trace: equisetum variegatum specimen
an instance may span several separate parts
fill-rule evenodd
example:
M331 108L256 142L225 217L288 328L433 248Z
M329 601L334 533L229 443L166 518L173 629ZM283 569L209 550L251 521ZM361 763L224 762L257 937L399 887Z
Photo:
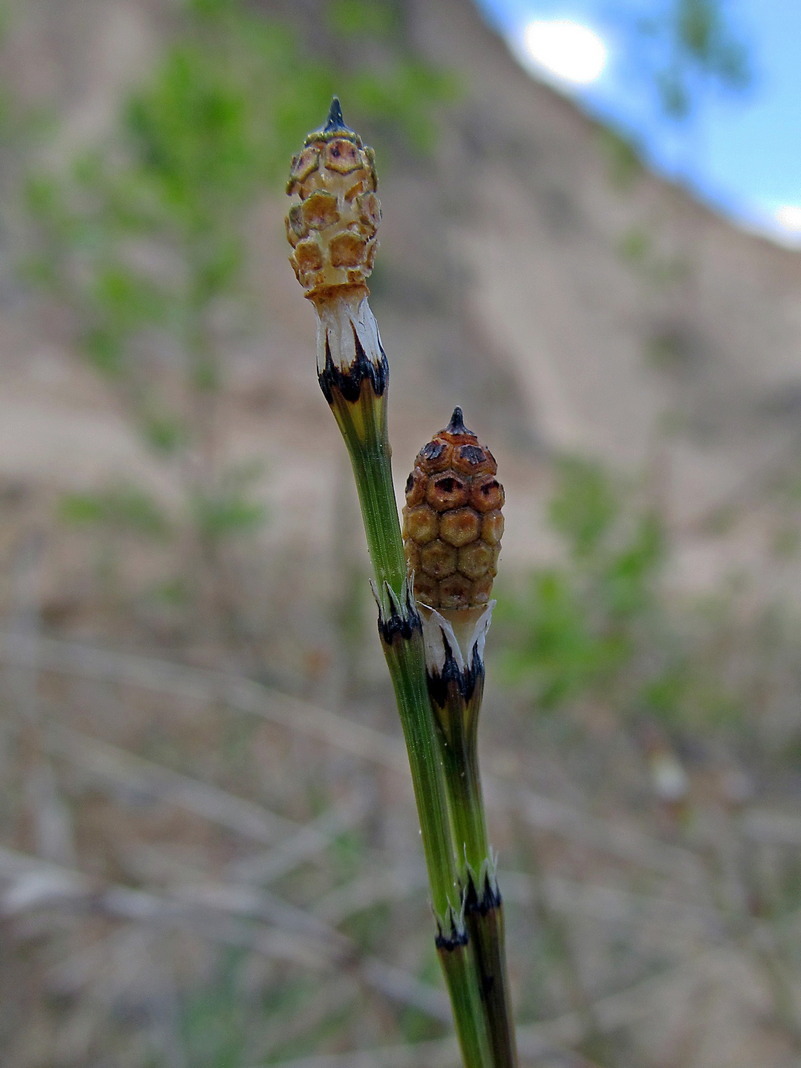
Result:
M483 652L493 604L490 599L503 527L503 493L493 456L464 425L462 410L456 407L448 425L420 450L407 484L402 537L392 482L387 424L388 362L369 303L367 283L375 258L380 217L374 154L344 122L338 100L333 101L325 126L307 136L303 149L293 160L287 190L294 200L287 217L291 265L317 315L317 365L319 382L343 436L354 473L374 575L380 637L394 689L408 751L436 926L436 945L451 998L465 1068L512 1068L517 1062L505 963L501 896L487 834L477 755L477 727L484 682Z

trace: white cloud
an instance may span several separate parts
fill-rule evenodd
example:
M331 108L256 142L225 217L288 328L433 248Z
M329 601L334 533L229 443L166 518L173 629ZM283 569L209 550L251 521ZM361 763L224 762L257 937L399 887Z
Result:
M516 51L524 64L536 73L570 85L587 85L597 80L604 72L608 59L608 48L602 37L588 26L575 20L561 19L535 20L524 26L520 40L513 42Z
M784 204L776 208L773 213L774 219L780 228L792 234L801 236L801 204Z

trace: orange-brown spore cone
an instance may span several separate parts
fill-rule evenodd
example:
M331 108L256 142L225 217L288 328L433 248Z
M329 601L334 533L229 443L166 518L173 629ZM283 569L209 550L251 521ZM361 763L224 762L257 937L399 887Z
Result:
M406 485L406 504L403 511L403 536L408 569L414 572L414 593L417 600L437 610L462 609L484 606L489 601L497 564L504 521L501 512L505 492L496 477L497 464L493 456L463 424L461 409L456 408L449 425L420 450Z

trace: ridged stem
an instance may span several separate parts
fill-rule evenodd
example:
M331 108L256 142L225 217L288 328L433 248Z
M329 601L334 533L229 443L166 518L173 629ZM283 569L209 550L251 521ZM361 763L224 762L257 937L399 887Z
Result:
M483 670L467 700L452 686L443 707L435 709L446 790L460 863L459 872L462 883L466 886L466 875L472 871L476 880L489 858L488 836L477 752L477 731L478 715L483 694Z
M424 649L420 621L406 586L406 568L391 472L391 452L387 437L385 396L376 396L372 380L363 380L357 398L349 401L337 387L326 391L351 459L369 551L374 569L382 644L396 699L407 749L433 908L437 923L437 950L449 992L465 1068L503 1068L493 1060L486 1024L480 981L464 923L461 892L435 724L428 693Z
M386 405L383 399L374 397L369 381L361 384L361 395L355 404L338 397L332 406L335 417L347 447L353 471L368 546L377 586L380 591L387 584L397 597L401 597L406 572L402 541L396 510L386 423Z
M465 1068L502 1068L502 1063L495 1060L486 1026L484 1008L473 946L465 932L457 939L437 938L437 952L446 982L457 1026L457 1034Z
M515 1068L518 1064L514 1023L512 1018L505 950L505 931L502 901L496 885L494 892L486 882L484 887L475 888L475 893L468 892L465 913L467 927L476 962L494 1065L498 1068Z
M516 1068L518 1061L505 952L505 938L502 902L496 879L494 861L489 847L484 803L480 779L477 743L477 724L483 693L483 665L471 679L469 690L453 682L448 684L443 705L434 702L445 783L454 836L460 855L459 878L465 890L464 915L479 980L482 1001L494 1063L497 1068Z

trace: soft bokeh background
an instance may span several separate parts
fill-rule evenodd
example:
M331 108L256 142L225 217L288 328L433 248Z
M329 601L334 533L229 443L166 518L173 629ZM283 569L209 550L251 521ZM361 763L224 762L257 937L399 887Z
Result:
M794 250L745 228L646 164L634 144L649 132L589 116L559 87L533 79L469 0L6 0L2 18L0 202L0 772L0 1043L4 1068L381 1068L457 1064L433 947L411 787L375 632L365 551L343 449L314 379L314 320L286 261L283 189L289 158L339 93L347 120L377 149L384 220L372 299L392 366L391 433L399 488L417 450L461 403L467 422L497 455L509 503L481 739L493 841L499 851L524 1066L635 1068L792 1068L801 1057L801 911L799 534L801 518L801 261ZM702 89L730 89L735 111L759 83L719 64L710 43L733 40L756 79L759 49L723 3L665 2L657 31L624 13L642 92L690 159ZM692 71L681 100L663 65L665 43Z

